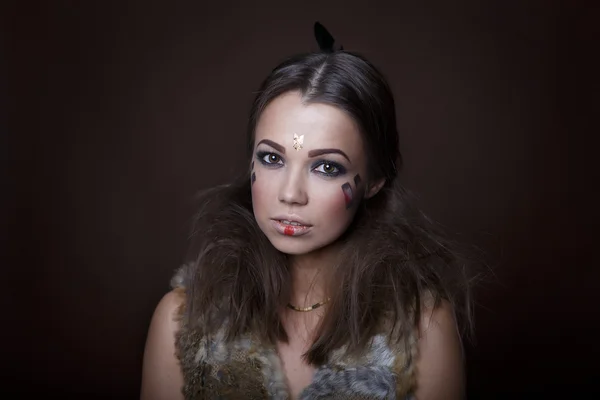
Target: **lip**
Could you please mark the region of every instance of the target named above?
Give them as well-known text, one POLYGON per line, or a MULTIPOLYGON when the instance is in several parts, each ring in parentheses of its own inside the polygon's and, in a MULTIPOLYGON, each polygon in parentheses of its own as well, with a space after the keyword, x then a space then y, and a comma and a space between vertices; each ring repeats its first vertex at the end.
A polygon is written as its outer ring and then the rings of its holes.
POLYGON ((292 222, 296 222, 302 225, 307 227, 311 227, 312 225, 298 216, 294 215, 279 215, 271 219, 277 221, 279 221, 286 220, 292 222))
MULTIPOLYGON (((300 226, 284 224, 280 220, 276 219, 271 220, 273 226, 276 231, 282 235, 287 236, 301 236, 309 232, 312 227, 309 225, 298 225, 300 226)), ((294 220, 292 221, 300 223, 300 221, 294 220)))

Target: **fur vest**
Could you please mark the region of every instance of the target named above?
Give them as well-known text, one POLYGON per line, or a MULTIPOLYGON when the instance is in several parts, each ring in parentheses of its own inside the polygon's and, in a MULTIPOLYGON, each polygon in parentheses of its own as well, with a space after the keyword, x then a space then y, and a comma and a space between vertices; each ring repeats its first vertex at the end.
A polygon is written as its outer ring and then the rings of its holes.
MULTIPOLYGON (((185 309, 183 304, 178 312, 180 328, 176 338, 176 354, 181 365, 184 379, 183 393, 186 400, 213 399, 257 399, 286 400, 290 398, 285 377, 275 345, 263 343, 251 334, 244 335, 229 343, 224 342, 224 328, 209 336, 203 336, 198 332, 189 328, 183 316, 185 309)), ((415 369, 416 343, 413 337, 410 349, 393 344, 384 333, 372 337, 365 355, 357 359, 346 355, 343 347, 332 353, 328 363, 317 368, 312 381, 299 396, 300 400, 325 399, 336 400, 373 400, 386 399, 409 400, 415 388, 415 369)), ((185 296, 185 280, 183 268, 173 278, 171 285, 176 290, 185 296)))

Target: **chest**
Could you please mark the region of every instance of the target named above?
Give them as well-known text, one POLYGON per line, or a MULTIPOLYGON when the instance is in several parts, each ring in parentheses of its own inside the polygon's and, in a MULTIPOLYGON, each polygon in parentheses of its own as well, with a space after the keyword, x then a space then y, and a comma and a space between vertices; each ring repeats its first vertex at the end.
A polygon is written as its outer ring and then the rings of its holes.
POLYGON ((313 380, 316 370, 313 366, 307 364, 304 359, 303 356, 310 346, 302 341, 292 339, 286 343, 278 342, 276 346, 282 371, 289 390, 290 398, 293 400, 298 399, 303 389, 310 385, 313 380))
POLYGON ((303 389, 310 385, 314 378, 316 368, 308 364, 302 356, 307 353, 314 340, 315 332, 321 316, 317 313, 303 314, 288 314, 281 315, 281 320, 287 335, 287 342, 278 341, 276 345, 277 352, 283 374, 289 390, 290 398, 294 400, 300 396, 303 389))

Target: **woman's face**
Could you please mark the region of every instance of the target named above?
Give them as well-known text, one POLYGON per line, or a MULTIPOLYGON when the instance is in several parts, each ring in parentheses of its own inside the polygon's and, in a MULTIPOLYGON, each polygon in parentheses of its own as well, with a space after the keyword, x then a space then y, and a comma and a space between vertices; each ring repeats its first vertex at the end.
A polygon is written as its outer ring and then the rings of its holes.
POLYGON ((350 224, 365 191, 367 171, 367 162, 362 139, 358 127, 350 117, 336 107, 323 104, 302 104, 299 92, 289 92, 273 100, 263 112, 256 127, 254 155, 251 169, 253 211, 258 224, 275 248, 286 254, 305 254, 322 248, 336 241, 350 224))

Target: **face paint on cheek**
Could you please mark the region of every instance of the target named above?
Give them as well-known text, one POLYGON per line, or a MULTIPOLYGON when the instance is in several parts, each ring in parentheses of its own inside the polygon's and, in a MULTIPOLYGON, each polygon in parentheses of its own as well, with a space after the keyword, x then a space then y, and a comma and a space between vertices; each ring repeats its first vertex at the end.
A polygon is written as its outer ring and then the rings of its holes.
POLYGON ((360 175, 358 174, 356 175, 355 175, 354 179, 355 187, 358 188, 359 184, 360 186, 361 180, 360 175))
POLYGON ((252 172, 251 177, 251 182, 252 186, 254 184, 256 180, 256 176, 254 172, 252 172))
MULTIPOLYGON (((363 186, 362 188, 361 186, 362 180, 359 174, 356 174, 353 179, 354 181, 355 186, 355 190, 357 193, 357 197, 361 197, 361 198, 365 195, 363 186)), ((360 200, 355 200, 358 201, 360 200)))
POLYGON ((352 207, 353 199, 353 192, 351 187, 349 183, 346 183, 342 185, 342 189, 346 206, 346 210, 352 207))

